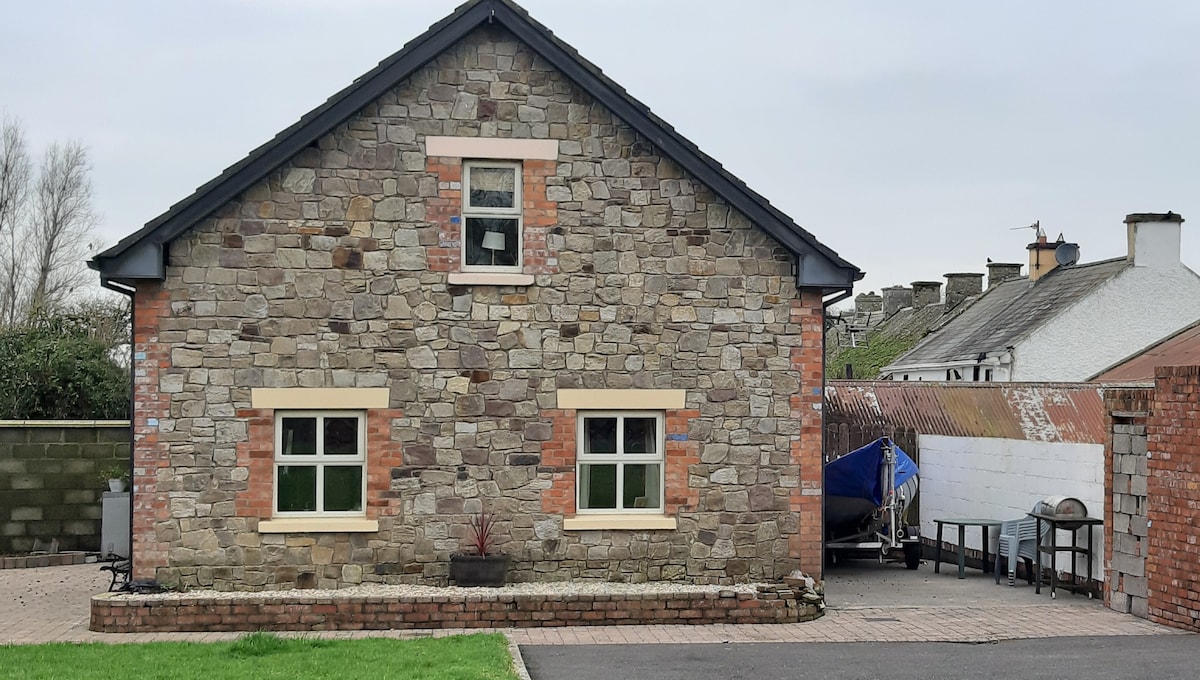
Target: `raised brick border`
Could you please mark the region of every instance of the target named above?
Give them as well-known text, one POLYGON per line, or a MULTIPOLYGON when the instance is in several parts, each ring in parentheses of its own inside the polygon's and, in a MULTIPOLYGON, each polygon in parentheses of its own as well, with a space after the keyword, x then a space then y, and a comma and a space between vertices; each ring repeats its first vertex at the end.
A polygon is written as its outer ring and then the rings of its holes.
POLYGON ((442 596, 393 597, 357 595, 258 595, 243 598, 197 597, 184 594, 174 597, 103 594, 92 597, 90 630, 111 633, 144 632, 305 631, 536 627, 595 625, 753 623, 792 623, 817 619, 824 613, 817 605, 798 600, 795 592, 785 587, 764 586, 756 593, 730 591, 657 594, 534 595, 512 594, 449 594, 442 596))
POLYGON ((92 562, 96 562, 96 556, 84 553, 56 553, 58 554, 12 556, 0 557, 0 569, 14 569, 35 568, 57 566, 67 566, 92 562))

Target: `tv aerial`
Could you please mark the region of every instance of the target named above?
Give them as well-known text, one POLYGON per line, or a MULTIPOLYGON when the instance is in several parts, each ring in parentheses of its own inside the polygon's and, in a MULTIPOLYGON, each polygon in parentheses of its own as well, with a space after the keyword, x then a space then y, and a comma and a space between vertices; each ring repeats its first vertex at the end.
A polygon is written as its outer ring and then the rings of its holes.
POLYGON ((1041 238, 1045 236, 1044 232, 1040 226, 1040 219, 1031 225, 1019 227, 1011 228, 1008 230, 1017 230, 1032 229, 1035 233, 1035 237, 1041 238))

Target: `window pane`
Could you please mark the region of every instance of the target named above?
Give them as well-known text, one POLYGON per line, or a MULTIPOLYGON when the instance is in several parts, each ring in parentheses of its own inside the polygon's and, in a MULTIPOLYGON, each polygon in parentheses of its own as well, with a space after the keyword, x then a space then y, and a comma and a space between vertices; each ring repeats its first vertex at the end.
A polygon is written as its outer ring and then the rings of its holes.
POLYGON ((624 453, 648 454, 657 453, 657 418, 626 417, 624 421, 624 453))
POLYGON ((282 454, 287 455, 316 455, 316 419, 311 417, 305 418, 290 418, 284 417, 282 421, 282 454))
POLYGON ((616 509, 616 464, 608 465, 580 465, 580 509, 616 509))
POLYGON ((355 417, 325 417, 324 422, 324 453, 328 455, 358 455, 358 428, 359 420, 355 417))
POLYGON ((584 418, 584 425, 585 429, 584 450, 586 454, 612 454, 617 452, 616 444, 617 440, 617 418, 584 418))
POLYGON ((515 208, 515 180, 516 176, 514 168, 502 168, 470 167, 469 172, 469 206, 476 208, 515 208))
POLYGON ((623 499, 623 508, 660 508, 660 468, 658 464, 625 464, 623 468, 624 476, 623 499))
POLYGON ((286 512, 316 511, 316 484, 317 470, 315 466, 303 466, 281 465, 278 470, 277 512, 286 512))
POLYGON ((518 220, 511 218, 483 218, 469 217, 466 220, 465 237, 466 252, 465 258, 466 265, 505 266, 516 266, 518 249, 518 220))
POLYGON ((362 511, 362 484, 363 478, 361 466, 324 466, 324 511, 362 511))

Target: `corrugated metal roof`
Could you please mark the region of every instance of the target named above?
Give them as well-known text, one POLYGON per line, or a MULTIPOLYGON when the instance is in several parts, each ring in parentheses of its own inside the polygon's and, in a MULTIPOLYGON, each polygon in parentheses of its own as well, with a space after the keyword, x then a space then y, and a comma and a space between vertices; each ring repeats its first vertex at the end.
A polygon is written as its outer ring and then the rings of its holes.
POLYGON ((1104 443, 1106 439, 1102 385, 1081 383, 952 383, 873 381, 828 381, 826 389, 826 418, 834 422, 886 423, 898 427, 912 428, 923 434, 971 437, 990 437, 1065 443, 1104 443))
POLYGON ((1169 337, 1139 352, 1092 378, 1095 382, 1153 383, 1155 378, 1155 367, 1163 366, 1200 365, 1200 321, 1169 337))
POLYGON ((976 359, 980 354, 994 355, 1002 352, 1043 324, 1131 265, 1125 257, 1082 265, 1056 268, 1032 284, 1026 277, 1008 280, 986 291, 979 299, 893 362, 892 366, 900 366, 976 359))

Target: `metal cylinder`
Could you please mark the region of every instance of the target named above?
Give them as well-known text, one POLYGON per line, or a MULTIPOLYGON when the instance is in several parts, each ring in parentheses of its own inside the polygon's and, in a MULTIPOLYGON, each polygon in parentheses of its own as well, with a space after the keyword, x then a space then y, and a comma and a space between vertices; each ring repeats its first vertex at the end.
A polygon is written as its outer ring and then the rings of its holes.
POLYGON ((1064 519, 1075 518, 1087 518, 1087 509, 1084 503, 1076 498, 1061 496, 1050 496, 1038 502, 1035 506, 1033 512, 1038 514, 1051 515, 1064 519))

